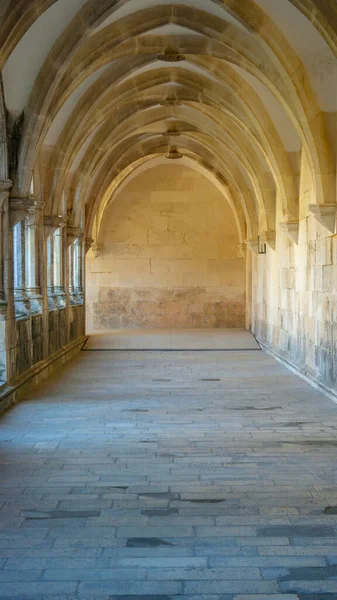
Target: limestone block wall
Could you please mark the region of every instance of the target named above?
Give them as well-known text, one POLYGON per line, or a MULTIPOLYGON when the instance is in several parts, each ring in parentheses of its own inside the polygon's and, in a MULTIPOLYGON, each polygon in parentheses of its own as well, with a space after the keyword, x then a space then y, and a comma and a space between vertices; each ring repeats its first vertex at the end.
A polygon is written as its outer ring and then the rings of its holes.
POLYGON ((243 327, 245 314, 245 263, 232 210, 220 191, 205 177, 185 166, 167 163, 140 174, 129 183, 114 200, 105 213, 103 226, 98 241, 102 246, 101 254, 95 259, 91 250, 87 256, 86 288, 87 310, 87 331, 116 328, 215 327, 243 327))
MULTIPOLYGON (((332 235, 308 210, 309 204, 315 203, 315 195, 304 155, 301 166, 300 201, 299 243, 295 244, 281 230, 277 231, 275 252, 269 247, 265 256, 253 256, 253 285, 252 328, 258 339, 306 375, 328 389, 337 392, 337 235, 332 235)), ((277 220, 281 221, 280 213, 277 220)))

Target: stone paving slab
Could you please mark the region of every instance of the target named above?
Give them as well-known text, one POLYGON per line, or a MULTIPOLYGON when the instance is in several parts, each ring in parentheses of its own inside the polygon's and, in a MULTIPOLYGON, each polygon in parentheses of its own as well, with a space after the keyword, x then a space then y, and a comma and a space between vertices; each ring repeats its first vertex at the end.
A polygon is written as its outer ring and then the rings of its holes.
POLYGON ((261 352, 101 352, 84 352, 23 402, 4 415, 0 422, 0 599, 68 600, 83 599, 163 600, 337 600, 337 406, 261 352))

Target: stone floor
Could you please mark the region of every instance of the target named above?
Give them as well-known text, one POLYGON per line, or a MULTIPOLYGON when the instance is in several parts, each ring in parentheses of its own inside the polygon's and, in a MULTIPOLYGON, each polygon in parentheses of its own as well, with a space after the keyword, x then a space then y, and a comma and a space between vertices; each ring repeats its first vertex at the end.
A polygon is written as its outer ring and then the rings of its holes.
POLYGON ((183 329, 179 330, 173 329, 139 330, 115 330, 100 332, 95 332, 95 334, 90 336, 85 346, 85 350, 114 350, 118 349, 125 350, 135 349, 146 350, 155 350, 159 349, 168 350, 177 350, 190 349, 194 350, 203 349, 210 349, 214 350, 227 349, 259 349, 259 346, 253 336, 243 329, 183 329))
POLYGON ((261 351, 232 351, 129 352, 86 351, 25 401, 13 408, 1 420, 0 563, 0 599, 74 599, 167 600, 178 597, 182 600, 274 599, 329 600, 337 599, 337 496, 337 406, 261 351))

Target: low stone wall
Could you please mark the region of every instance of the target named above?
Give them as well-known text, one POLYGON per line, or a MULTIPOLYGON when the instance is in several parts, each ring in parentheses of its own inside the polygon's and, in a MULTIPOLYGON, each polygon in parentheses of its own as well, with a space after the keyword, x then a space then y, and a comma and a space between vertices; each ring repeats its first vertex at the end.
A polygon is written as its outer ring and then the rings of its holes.
POLYGON ((87 338, 84 336, 67 345, 45 359, 26 369, 22 375, 15 377, 10 384, 3 385, 0 389, 0 414, 22 399, 29 392, 47 378, 52 375, 55 371, 74 357, 82 348, 87 338))

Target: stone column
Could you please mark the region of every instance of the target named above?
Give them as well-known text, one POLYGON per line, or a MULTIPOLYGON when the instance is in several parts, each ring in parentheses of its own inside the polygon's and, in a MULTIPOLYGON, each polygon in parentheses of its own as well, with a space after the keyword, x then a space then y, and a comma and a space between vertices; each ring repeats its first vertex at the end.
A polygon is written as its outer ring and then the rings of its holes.
POLYGON ((7 333, 8 321, 8 234, 8 200, 9 192, 13 183, 8 180, 0 182, 0 385, 7 381, 7 363, 8 337, 7 333))
POLYGON ((68 258, 68 288, 70 300, 71 305, 73 303, 74 287, 74 248, 73 243, 72 243, 67 246, 68 258))
POLYGON ((26 292, 26 274, 25 265, 26 261, 25 250, 25 224, 24 220, 20 220, 16 225, 13 231, 13 253, 14 275, 14 297, 17 316, 24 317, 24 316, 28 317, 30 313, 30 305, 29 298, 26 292))
POLYGON ((54 239, 54 294, 58 301, 58 306, 61 308, 65 308, 66 303, 65 282, 65 267, 64 244, 64 232, 65 222, 61 222, 59 228, 55 232, 53 237, 54 239))
POLYGON ((46 255, 47 261, 46 265, 47 275, 47 286, 48 304, 49 308, 56 308, 56 304, 54 296, 54 235, 49 235, 46 242, 47 244, 47 250, 46 255))
POLYGON ((7 249, 6 247, 8 242, 7 230, 8 226, 8 202, 9 192, 12 185, 12 181, 6 180, 8 181, 0 181, 0 306, 6 303, 5 278, 5 264, 7 249))
POLYGON ((77 241, 79 237, 83 242, 83 230, 80 228, 74 228, 68 227, 67 230, 68 261, 68 279, 70 300, 70 304, 74 305, 77 304, 78 299, 76 297, 79 290, 80 284, 78 269, 78 261, 79 247, 77 241))
POLYGON ((75 241, 74 246, 75 246, 74 259, 74 288, 79 304, 83 304, 83 300, 84 268, 84 236, 82 232, 75 241))
POLYGON ((68 339, 72 340, 79 336, 79 314, 82 307, 81 305, 83 301, 77 295, 79 285, 77 276, 76 261, 77 252, 78 248, 75 243, 80 236, 83 238, 83 230, 80 228, 67 227, 67 244, 68 252, 67 271, 68 277, 67 281, 69 293, 67 299, 67 311, 68 333, 68 339))
POLYGON ((34 201, 34 205, 28 209, 28 215, 25 222, 26 228, 26 291, 31 301, 31 308, 32 312, 37 313, 42 312, 41 276, 42 244, 43 211, 44 203, 40 201, 34 201))
POLYGON ((55 273, 54 256, 55 232, 59 229, 62 224, 62 218, 53 216, 45 216, 43 220, 45 248, 44 250, 45 256, 45 274, 48 303, 48 308, 51 310, 57 308, 57 300, 55 292, 55 273))
POLYGON ((10 198, 9 203, 10 244, 12 250, 13 262, 12 266, 14 275, 14 296, 16 312, 19 317, 29 316, 30 312, 30 305, 29 298, 26 292, 26 254, 25 231, 25 221, 28 216, 28 212, 34 205, 35 199, 31 198, 10 198))

